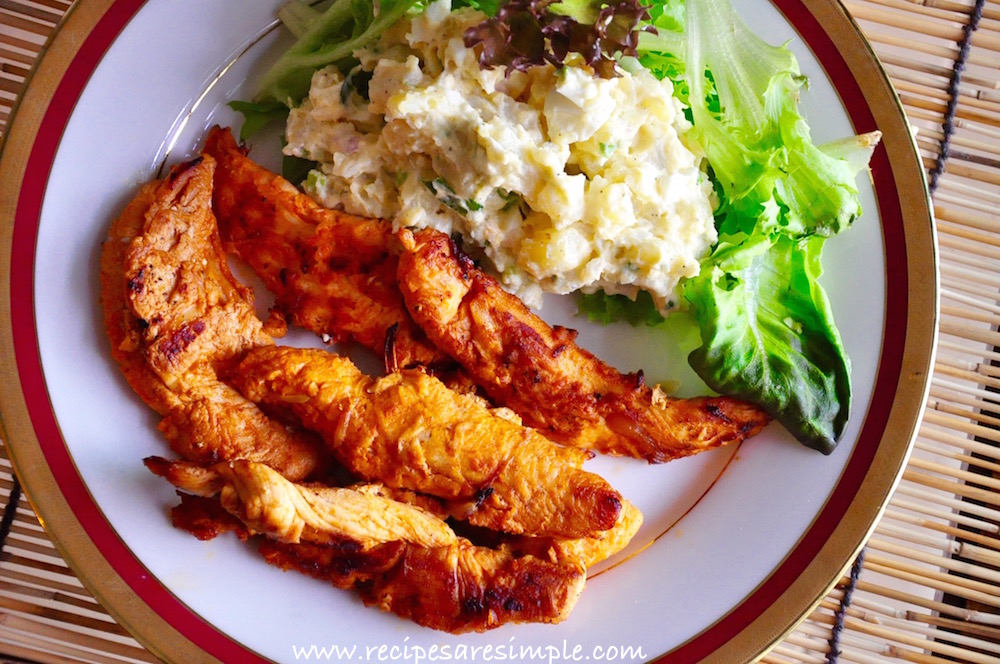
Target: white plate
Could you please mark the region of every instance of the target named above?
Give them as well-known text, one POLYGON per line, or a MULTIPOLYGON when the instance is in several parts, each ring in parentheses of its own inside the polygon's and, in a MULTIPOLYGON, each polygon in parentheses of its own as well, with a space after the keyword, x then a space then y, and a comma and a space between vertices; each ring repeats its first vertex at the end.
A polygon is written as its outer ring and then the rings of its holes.
MULTIPOLYGON (((671 661, 748 660, 774 643, 826 593, 870 532, 903 466, 925 395, 937 310, 933 231, 922 173, 897 101, 868 47, 836 2, 739 0, 734 4, 751 26, 770 43, 790 42, 812 84, 801 102, 817 143, 878 128, 885 136, 873 160, 873 180, 860 179, 864 214, 851 229, 826 245, 823 279, 853 365, 854 411, 840 447, 827 457, 801 446, 776 424, 745 444, 658 466, 602 457, 588 464, 642 509, 647 520, 628 551, 593 576, 572 615, 560 625, 512 625, 484 634, 454 636, 435 632, 363 606, 355 596, 295 573, 282 573, 230 536, 203 543, 170 526, 168 509, 178 501, 171 487, 145 470, 141 458, 168 453, 152 412, 133 395, 110 358, 98 308, 98 252, 109 225, 140 183, 156 175, 160 167, 196 153, 203 133, 212 124, 239 126, 226 101, 252 97, 254 77, 273 53, 281 31, 272 29, 276 1, 247 3, 236 0, 105 0, 74 10, 29 87, 0 160, 0 187, 4 195, 6 301, 3 412, 12 458, 33 502, 71 565, 123 624, 163 658, 185 661, 194 653, 231 661, 252 656, 293 662, 296 648, 339 646, 371 661, 385 645, 387 661, 415 661, 435 645, 458 661, 613 655, 612 662, 661 657, 671 661)), ((651 381, 680 380, 684 396, 705 390, 685 362, 697 338, 664 340, 662 331, 617 325, 598 328, 574 316, 569 298, 549 298, 540 313, 549 321, 580 329, 580 343, 624 371, 642 369, 651 381)), ((275 145, 257 145, 250 156, 273 160, 275 145)))

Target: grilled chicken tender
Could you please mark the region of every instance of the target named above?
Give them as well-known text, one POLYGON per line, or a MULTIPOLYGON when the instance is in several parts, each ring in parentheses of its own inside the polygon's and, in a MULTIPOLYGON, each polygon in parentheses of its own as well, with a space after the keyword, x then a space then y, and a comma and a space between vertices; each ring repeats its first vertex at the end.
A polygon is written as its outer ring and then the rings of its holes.
POLYGON ((210 206, 215 161, 208 157, 176 166, 165 179, 147 184, 113 223, 101 254, 101 297, 104 320, 113 355, 131 388, 163 418, 159 426, 175 452, 186 459, 209 464, 221 459, 246 458, 267 463, 292 478, 302 478, 314 471, 328 455, 312 434, 291 430, 265 416, 253 403, 219 380, 218 373, 234 365, 248 348, 273 345, 254 312, 252 294, 235 280, 228 268, 210 206))
MULTIPOLYGON (((331 533, 324 542, 308 541, 305 535, 297 542, 286 541, 278 531, 260 541, 260 551, 267 562, 287 570, 296 570, 328 582, 338 588, 356 591, 365 603, 434 629, 455 633, 488 630, 507 623, 526 622, 556 623, 568 616, 583 589, 587 575, 578 560, 554 558, 546 547, 537 545, 538 555, 524 547, 503 546, 496 548, 478 546, 461 537, 435 546, 397 539, 367 547, 350 537, 338 538, 331 533)), ((246 541, 254 534, 255 526, 245 522, 246 510, 235 510, 236 514, 223 510, 218 499, 197 495, 219 484, 219 475, 210 470, 194 469, 154 459, 153 470, 193 493, 181 493, 181 503, 171 511, 174 524, 201 539, 210 539, 230 530, 246 541)), ((347 528, 367 526, 351 523, 347 528)), ((392 534, 377 532, 376 538, 392 534)))
MULTIPOLYGON (((587 569, 620 553, 631 541, 642 525, 644 518, 639 508, 622 497, 618 518, 613 526, 591 537, 572 538, 538 537, 523 535, 511 535, 497 531, 485 539, 497 547, 505 546, 516 552, 530 553, 541 558, 577 563, 587 569)), ((435 497, 408 490, 390 488, 380 483, 352 485, 355 490, 371 493, 417 507, 443 519, 453 518, 458 507, 458 514, 467 514, 460 504, 449 503, 435 497)), ((480 544, 485 544, 482 537, 469 537, 480 544)), ((481 536, 484 530, 478 529, 477 534, 481 536)))
MULTIPOLYGON (((505 546, 516 552, 530 553, 541 558, 577 563, 587 569, 618 554, 629 544, 640 528, 644 520, 643 513, 633 504, 622 497, 618 518, 612 527, 591 537, 572 538, 538 537, 494 532, 487 540, 497 547, 505 546)), ((456 505, 428 495, 408 490, 390 488, 380 483, 370 483, 351 486, 356 490, 374 494, 414 506, 445 519, 453 517, 456 512, 456 505)), ((479 528, 477 537, 470 537, 481 545, 485 543, 482 539, 483 530, 479 528)), ((459 514, 467 514, 458 503, 459 514)))
POLYGON ((240 459, 204 467, 182 461, 169 461, 156 456, 145 460, 147 468, 180 489, 204 497, 218 496, 224 509, 239 519, 252 531, 282 542, 329 544, 348 539, 367 549, 386 542, 403 541, 427 547, 446 546, 456 541, 456 534, 441 519, 419 508, 378 495, 378 491, 292 483, 266 465, 240 459))
POLYGON ((674 399, 644 384, 641 374, 622 374, 575 344, 575 331, 546 324, 513 295, 503 290, 496 280, 476 267, 447 236, 432 230, 401 231, 399 235, 406 250, 399 260, 398 282, 410 314, 437 347, 453 356, 494 401, 512 409, 530 426, 567 445, 656 462, 663 462, 742 440, 758 432, 770 419, 764 412, 748 403, 725 397, 674 399))
POLYGON ((275 307, 289 322, 329 338, 333 342, 353 341, 383 356, 388 350, 390 367, 453 365, 453 360, 432 346, 410 318, 395 283, 398 249, 390 224, 382 220, 363 218, 321 207, 286 180, 254 163, 237 144, 229 130, 215 127, 206 140, 205 151, 220 163, 215 176, 214 208, 225 244, 253 269, 276 298, 275 307))
POLYGON ((636 506, 624 499, 618 520, 613 527, 595 537, 566 539, 560 538, 534 538, 522 537, 510 546, 514 549, 529 552, 537 556, 558 560, 575 562, 587 569, 619 553, 628 545, 643 523, 643 514, 636 506))
POLYGON ((368 552, 357 553, 335 547, 306 544, 290 545, 269 541, 262 543, 261 551, 269 562, 285 569, 295 569, 328 582, 339 588, 354 588, 365 603, 428 627, 453 633, 490 630, 504 624, 520 622, 558 623, 568 616, 584 587, 586 574, 582 567, 574 563, 548 560, 528 554, 518 554, 507 548, 494 549, 475 545, 467 540, 460 539, 449 546, 432 548, 400 543, 387 544, 368 552))
POLYGON ((246 397, 265 406, 288 408, 305 426, 320 433, 337 459, 349 470, 364 479, 467 503, 467 514, 460 515, 473 524, 511 533, 573 538, 593 536, 615 525, 621 508, 621 495, 602 478, 581 468, 589 453, 557 445, 535 432, 489 410, 479 398, 452 391, 435 378, 419 370, 402 371, 377 380, 360 372, 348 359, 317 349, 270 347, 251 350, 234 373, 234 384, 246 397))

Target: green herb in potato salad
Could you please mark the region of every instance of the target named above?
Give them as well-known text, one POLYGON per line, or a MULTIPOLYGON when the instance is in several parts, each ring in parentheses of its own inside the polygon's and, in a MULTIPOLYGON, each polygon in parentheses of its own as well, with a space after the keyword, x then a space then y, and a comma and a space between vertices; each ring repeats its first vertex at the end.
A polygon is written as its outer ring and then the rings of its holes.
POLYGON ((824 240, 849 227, 860 213, 856 177, 864 170, 879 139, 877 133, 816 146, 797 104, 806 81, 788 47, 767 45, 744 25, 726 0, 620 0, 509 0, 501 5, 491 0, 338 0, 321 12, 295 0, 282 10, 283 19, 298 39, 266 75, 258 103, 239 108, 254 127, 274 112, 275 101, 288 107, 284 154, 315 162, 302 187, 323 205, 390 221, 397 227, 432 227, 463 239, 466 250, 485 260, 507 288, 537 308, 543 292, 582 294, 580 311, 599 322, 621 319, 657 326, 672 309, 689 309, 703 342, 688 360, 710 389, 760 404, 804 444, 829 454, 843 433, 851 402, 850 363, 819 280, 824 240))

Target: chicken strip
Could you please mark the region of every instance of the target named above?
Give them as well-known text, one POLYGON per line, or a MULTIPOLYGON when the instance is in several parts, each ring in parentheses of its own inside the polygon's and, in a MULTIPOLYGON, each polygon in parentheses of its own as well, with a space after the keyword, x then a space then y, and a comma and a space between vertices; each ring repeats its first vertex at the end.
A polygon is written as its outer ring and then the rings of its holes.
MULTIPOLYGON (((356 591, 365 603, 431 628, 455 633, 493 629, 507 623, 528 622, 555 623, 567 618, 585 585, 585 569, 573 558, 556 559, 544 545, 532 548, 501 545, 495 548, 475 545, 463 537, 435 547, 398 539, 362 549, 355 540, 331 538, 323 544, 304 540, 294 543, 267 536, 261 540, 258 548, 266 561, 285 570, 297 570, 341 589, 356 591)), ((255 534, 240 518, 222 508, 218 499, 181 492, 181 503, 171 510, 173 524, 201 539, 210 539, 230 531, 246 542, 255 534)), ((212 483, 189 477, 197 491, 212 483)))
POLYGON ((235 280, 228 268, 210 206, 215 161, 208 157, 177 165, 165 179, 147 184, 113 223, 101 253, 101 302, 112 353, 127 381, 142 400, 163 417, 159 426, 177 455, 203 464, 231 458, 247 458, 267 463, 294 479, 302 478, 317 469, 328 455, 313 434, 293 430, 265 416, 255 405, 218 379, 217 372, 233 366, 249 348, 273 344, 254 312, 252 294, 235 280))
POLYGON ((236 460, 204 467, 182 461, 169 461, 156 456, 145 459, 145 464, 153 473, 166 479, 177 488, 204 497, 218 496, 223 508, 241 521, 253 532, 263 534, 277 541, 291 543, 307 542, 327 544, 349 539, 365 549, 387 542, 404 541, 427 547, 446 546, 456 541, 456 535, 441 519, 419 508, 380 496, 379 492, 327 486, 294 484, 266 465, 243 460, 236 460))
POLYGON ((160 379, 146 360, 142 333, 143 325, 130 307, 127 283, 124 273, 125 256, 135 238, 142 232, 146 215, 158 193, 161 182, 154 181, 144 185, 112 224, 106 241, 102 243, 100 264, 101 300, 104 326, 111 345, 111 354, 131 387, 146 404, 161 415, 168 413, 179 401, 171 389, 160 379))
POLYGON ((206 140, 205 151, 220 162, 215 177, 214 207, 225 244, 253 269, 276 298, 275 307, 291 323, 324 336, 334 342, 353 341, 387 358, 389 367, 453 365, 451 358, 435 349, 409 317, 395 282, 398 248, 390 223, 322 208, 285 179, 255 164, 238 145, 229 130, 215 127, 206 140))
POLYGON ((613 527, 596 537, 567 539, 555 538, 521 538, 510 545, 513 550, 524 552, 528 552, 535 556, 576 563, 588 569, 622 551, 631 541, 643 523, 643 513, 630 502, 623 500, 619 518, 613 527))
POLYGON ((612 527, 592 537, 576 538, 543 537, 516 535, 469 526, 465 523, 455 522, 454 528, 459 537, 463 537, 479 545, 491 548, 506 548, 516 555, 529 555, 548 560, 576 564, 588 570, 598 564, 620 553, 627 547, 638 532, 644 521, 643 513, 633 504, 623 498, 618 520, 612 527))
POLYGON ((465 517, 470 523, 512 533, 574 538, 592 536, 615 525, 621 508, 621 496, 603 478, 580 468, 588 453, 554 444, 536 432, 490 411, 479 398, 452 391, 437 379, 418 370, 402 371, 377 380, 360 372, 349 360, 318 349, 273 347, 251 350, 234 373, 234 385, 248 398, 265 406, 287 408, 307 427, 320 433, 340 463, 361 478, 469 504, 465 517))
POLYGON ((583 589, 586 578, 584 569, 576 564, 542 559, 532 555, 517 555, 507 548, 493 549, 474 545, 466 540, 460 539, 449 546, 430 548, 398 543, 384 545, 369 552, 357 553, 330 546, 324 547, 310 544, 288 545, 266 540, 260 548, 267 561, 284 569, 295 569, 328 582, 339 588, 356 590, 364 602, 431 628, 453 633, 490 630, 504 624, 520 622, 558 623, 567 617, 583 589))
POLYGON ((531 312, 517 297, 503 290, 497 281, 475 266, 447 236, 432 230, 402 231, 398 234, 406 250, 399 260, 398 282, 410 314, 437 347, 453 356, 494 401, 512 409, 530 426, 535 427, 554 440, 577 447, 644 459, 650 462, 663 462, 742 440, 758 432, 770 419, 763 411, 747 403, 723 396, 676 400, 645 384, 641 374, 623 374, 575 344, 575 331, 550 326, 531 312))
MULTIPOLYGON (((510 534, 465 526, 466 531, 458 534, 478 544, 495 548, 508 547, 514 552, 522 554, 529 553, 541 558, 576 563, 587 569, 621 552, 631 541, 643 524, 644 518, 638 507, 623 498, 617 520, 612 527, 591 537, 573 538, 538 537, 510 534)), ((434 497, 412 491, 392 488, 380 483, 353 485, 355 490, 374 494, 412 505, 444 519, 459 518, 469 511, 460 503, 450 503, 434 497)))

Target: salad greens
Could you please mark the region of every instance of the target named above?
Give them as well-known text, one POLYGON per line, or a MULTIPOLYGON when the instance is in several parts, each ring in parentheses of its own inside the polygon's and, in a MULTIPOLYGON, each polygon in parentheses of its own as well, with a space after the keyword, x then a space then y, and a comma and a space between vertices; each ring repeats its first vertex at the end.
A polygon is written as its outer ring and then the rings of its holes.
POLYGON ((799 240, 783 234, 755 233, 751 235, 724 236, 698 276, 685 283, 685 295, 694 306, 703 344, 688 356, 692 368, 718 392, 758 402, 765 398, 764 406, 803 443, 825 452, 832 451, 836 438, 847 422, 851 397, 850 364, 836 327, 825 292, 819 284, 821 250, 826 238, 816 235, 799 240))
POLYGON ((346 70, 355 62, 353 53, 376 38, 399 19, 415 4, 416 0, 337 0, 322 12, 314 9, 301 0, 291 0, 279 16, 297 38, 296 42, 286 50, 264 75, 258 101, 277 101, 293 108, 308 94, 312 76, 317 69, 334 64, 346 70))
POLYGON ((674 8, 653 19, 658 35, 639 44, 640 57, 664 59, 662 48, 683 25, 684 48, 680 56, 672 50, 665 70, 673 79, 682 63, 685 101, 691 109, 692 137, 704 150, 722 203, 716 213, 719 242, 703 263, 700 274, 681 286, 702 332, 702 345, 689 356, 690 365, 713 390, 760 403, 803 443, 827 454, 833 450, 847 422, 851 399, 850 363, 819 280, 823 240, 848 228, 860 213, 856 174, 867 165, 879 137, 869 136, 817 147, 798 108, 799 96, 806 82, 790 49, 765 43, 740 20, 726 0, 688 0, 684 5, 684 22, 679 21, 679 2, 666 2, 674 8))
MULTIPOLYGON (((855 176, 866 167, 879 136, 856 137, 817 147, 798 108, 799 96, 807 82, 788 47, 767 45, 743 23, 726 0, 667 0, 650 11, 656 34, 642 34, 637 49, 640 62, 655 75, 675 81, 675 94, 688 106, 693 127, 690 135, 704 150, 721 204, 715 212, 719 241, 702 263, 700 275, 685 281, 681 288, 701 331, 702 345, 688 356, 693 370, 715 391, 753 401, 766 409, 805 445, 829 454, 835 447, 849 416, 851 393, 850 362, 839 335, 826 294, 819 283, 824 239, 845 230, 861 213, 855 176)), ((601 319, 615 298, 585 296, 585 313, 604 307, 601 319)))
MULTIPOLYGON (((319 69, 332 64, 346 71, 356 63, 354 52, 375 40, 413 7, 418 4, 418 0, 335 0, 321 11, 303 0, 289 0, 278 10, 278 18, 296 40, 264 74, 255 100, 235 100, 228 105, 245 117, 240 132, 240 141, 245 140, 270 124, 287 118, 289 109, 298 105, 308 94, 313 73, 319 69)), ((308 165, 299 160, 286 158, 282 174, 288 177, 308 171, 308 165)))
MULTIPOLYGON (((701 345, 688 356, 692 367, 710 389, 760 404, 804 444, 828 454, 833 450, 847 423, 851 399, 850 363, 821 284, 821 253, 826 239, 848 228, 861 213, 855 177, 866 168, 879 137, 877 133, 817 146, 797 105, 807 81, 788 47, 769 45, 748 29, 726 0, 652 0, 651 6, 624 0, 453 0, 452 8, 472 6, 489 17, 464 35, 467 46, 478 48, 481 67, 505 66, 509 72, 548 62, 559 66, 570 53, 577 53, 601 75, 612 76, 617 65, 626 70, 641 66, 660 78, 670 78, 692 124, 690 136, 703 149, 720 203, 715 213, 718 242, 702 263, 700 274, 683 282, 681 290, 701 334, 701 345)), ((252 128, 291 108, 307 95, 314 70, 333 63, 346 72, 354 65, 353 51, 369 43, 412 8, 421 9, 426 0, 336 0, 322 11, 292 0, 280 16, 298 40, 265 75, 259 99, 241 108, 252 128)), ((580 311, 598 323, 625 319, 633 324, 660 325, 665 321, 649 296, 632 299, 599 294, 581 296, 580 311)))
POLYGON ((640 291, 634 299, 621 295, 609 295, 600 291, 593 294, 581 297, 579 301, 579 312, 587 316, 590 320, 603 324, 608 324, 618 321, 625 321, 634 326, 644 325, 654 327, 663 324, 667 319, 657 308, 650 294, 646 291, 640 291))

